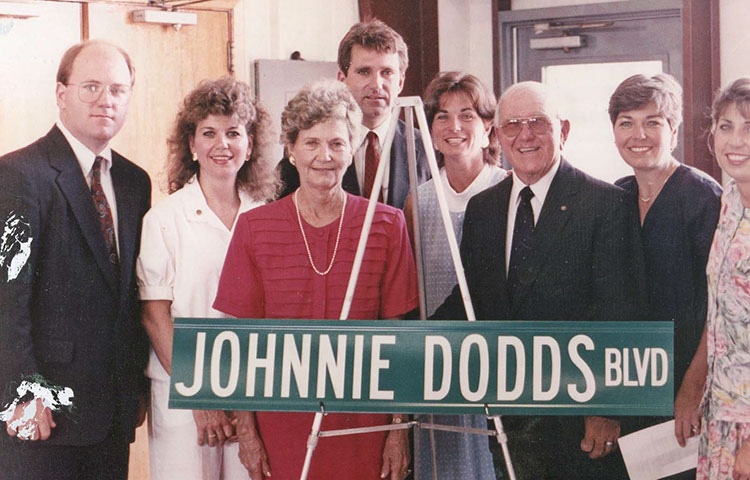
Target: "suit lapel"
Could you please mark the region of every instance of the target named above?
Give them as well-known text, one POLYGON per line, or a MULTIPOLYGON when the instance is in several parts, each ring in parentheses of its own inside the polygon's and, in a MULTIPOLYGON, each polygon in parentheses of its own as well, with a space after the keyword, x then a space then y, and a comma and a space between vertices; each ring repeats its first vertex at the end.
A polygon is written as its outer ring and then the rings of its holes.
POLYGON ((127 286, 131 284, 132 266, 135 260, 135 247, 139 242, 135 237, 138 230, 139 215, 137 210, 140 206, 131 199, 137 198, 137 193, 133 189, 123 168, 124 158, 113 151, 111 172, 118 217, 118 245, 120 265, 120 291, 127 292, 127 286))
POLYGON ((345 191, 354 195, 360 196, 361 194, 358 181, 355 166, 353 161, 352 163, 347 169, 342 180, 342 187, 345 191))
POLYGON ((409 189, 409 183, 408 168, 406 154, 406 142, 404 134, 405 124, 399 120, 397 124, 397 128, 395 132, 390 154, 389 185, 387 203, 389 205, 402 207, 405 200, 406 193, 409 189))
POLYGON ((548 259, 553 247, 559 239, 559 233, 568 221, 573 210, 571 203, 578 190, 578 185, 580 178, 576 170, 561 158, 561 163, 558 171, 552 181, 531 239, 531 256, 521 268, 519 276, 522 280, 514 295, 512 313, 516 315, 525 298, 548 259))
POLYGON ((90 191, 82 173, 80 166, 70 146, 60 130, 55 126, 47 135, 47 153, 51 167, 60 172, 56 180, 58 186, 65 197, 99 268, 102 272, 109 286, 114 292, 118 291, 115 268, 109 261, 106 243, 90 191))
POLYGON ((491 219, 488 223, 489 232, 487 238, 496 240, 494 243, 499 253, 495 256, 499 261, 492 267, 497 276, 497 283, 500 287, 497 295, 498 301, 498 308, 502 307, 504 311, 508 311, 509 300, 507 288, 506 255, 507 223, 510 197, 512 186, 512 178, 509 177, 498 184, 498 195, 493 196, 493 201, 498 202, 492 207, 492 212, 496 212, 497 217, 491 219))

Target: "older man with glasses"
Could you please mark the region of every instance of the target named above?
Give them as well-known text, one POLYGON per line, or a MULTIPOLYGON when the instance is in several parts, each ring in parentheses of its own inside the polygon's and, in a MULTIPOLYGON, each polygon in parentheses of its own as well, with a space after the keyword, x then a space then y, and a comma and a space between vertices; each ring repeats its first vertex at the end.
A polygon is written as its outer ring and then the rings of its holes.
MULTIPOLYGON (((561 153, 570 129, 570 122, 561 118, 553 97, 543 84, 524 81, 511 87, 501 96, 496 114, 503 154, 513 168, 512 175, 495 186, 473 197, 466 210, 461 247, 462 259, 477 319, 492 320, 570 320, 593 321, 640 320, 645 313, 644 267, 638 232, 638 221, 626 206, 623 190, 587 176, 564 160, 561 153)), ((513 461, 519 479, 608 479, 628 478, 623 467, 612 459, 620 429, 618 420, 599 417, 522 417, 504 416, 513 461)), ((457 287, 434 315, 441 319, 465 318, 461 296, 457 287)))

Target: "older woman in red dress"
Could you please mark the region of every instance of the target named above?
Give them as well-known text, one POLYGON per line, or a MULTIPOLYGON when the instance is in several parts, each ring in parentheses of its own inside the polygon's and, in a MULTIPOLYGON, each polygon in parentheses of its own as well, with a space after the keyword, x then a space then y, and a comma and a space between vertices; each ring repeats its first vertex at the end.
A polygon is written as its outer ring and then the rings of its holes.
MULTIPOLYGON (((303 89, 287 105, 282 115, 282 138, 299 173, 301 187, 291 195, 271 204, 254 209, 240 217, 226 258, 214 307, 235 317, 264 318, 336 319, 340 314, 367 207, 367 199, 347 194, 341 187, 343 174, 352 161, 352 147, 361 119, 359 108, 345 85, 339 82, 325 81, 303 89)), ((376 319, 399 318, 418 305, 416 273, 402 211, 378 203, 375 213, 350 313, 352 319, 376 319)), ((237 432, 242 439, 240 457, 254 480, 264 475, 279 479, 298 478, 303 466, 307 438, 314 418, 312 413, 248 412, 240 417, 237 432)), ((308 479, 356 478, 361 479, 389 478, 401 480, 406 476, 409 459, 408 434, 402 430, 322 439, 315 450, 308 479)), ((325 430, 379 425, 400 421, 405 416, 377 414, 328 414, 323 421, 325 430)))

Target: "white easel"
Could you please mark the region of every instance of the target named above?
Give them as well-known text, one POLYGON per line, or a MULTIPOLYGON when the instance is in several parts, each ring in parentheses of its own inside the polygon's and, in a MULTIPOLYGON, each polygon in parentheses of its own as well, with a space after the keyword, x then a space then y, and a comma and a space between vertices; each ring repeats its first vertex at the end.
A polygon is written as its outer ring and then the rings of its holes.
MULTIPOLYGON (((423 133, 421 137, 437 196, 439 206, 468 321, 476 320, 446 200, 421 98, 417 96, 398 98, 393 112, 380 157, 382 159, 390 159, 390 151, 402 108, 405 108, 407 151, 411 197, 413 202, 415 239, 420 303, 420 319, 425 320, 426 312, 419 223, 416 166, 416 152, 413 114, 416 113, 419 127, 423 133)), ((316 413, 308 441, 304 465, 299 480, 306 480, 308 475, 313 453, 320 437, 336 436, 406 429, 414 427, 429 429, 433 448, 433 478, 438 479, 435 467, 434 442, 433 430, 439 430, 493 436, 497 438, 502 450, 510 480, 516 479, 500 415, 489 415, 489 407, 485 404, 485 414, 494 421, 495 431, 411 421, 398 424, 327 431, 320 430, 324 413, 324 403, 321 401, 321 411, 316 413)), ((379 193, 382 187, 386 161, 381 161, 378 166, 349 281, 340 316, 341 321, 348 317, 370 230, 379 193)))

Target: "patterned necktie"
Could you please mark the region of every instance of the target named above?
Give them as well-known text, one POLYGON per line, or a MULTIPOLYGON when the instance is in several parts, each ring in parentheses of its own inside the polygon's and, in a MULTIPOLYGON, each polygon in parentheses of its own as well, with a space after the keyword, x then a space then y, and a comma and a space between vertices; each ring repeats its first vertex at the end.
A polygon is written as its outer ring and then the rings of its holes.
POLYGON ((519 282, 518 273, 519 266, 524 263, 530 250, 530 238, 534 228, 534 218, 531 200, 534 196, 534 194, 528 185, 521 190, 520 195, 521 200, 518 206, 516 214, 511 248, 511 252, 508 270, 507 282, 509 295, 512 299, 519 282))
MULTIPOLYGON (((374 131, 370 131, 367 135, 367 143, 365 155, 365 166, 363 192, 364 197, 369 198, 371 194, 380 158, 377 148, 377 136, 374 131)), ((378 196, 378 201, 382 202, 382 187, 378 196)))
POLYGON ((92 196, 99 219, 107 247, 109 260, 114 266, 119 268, 119 262, 116 245, 115 233, 112 214, 101 184, 101 165, 105 158, 97 156, 93 165, 91 176, 91 185, 90 187, 92 196))

